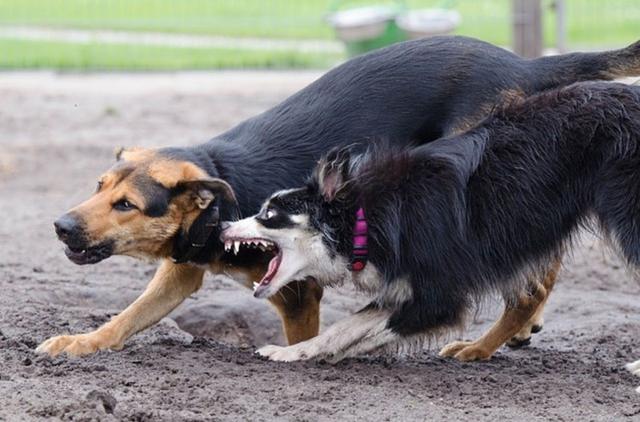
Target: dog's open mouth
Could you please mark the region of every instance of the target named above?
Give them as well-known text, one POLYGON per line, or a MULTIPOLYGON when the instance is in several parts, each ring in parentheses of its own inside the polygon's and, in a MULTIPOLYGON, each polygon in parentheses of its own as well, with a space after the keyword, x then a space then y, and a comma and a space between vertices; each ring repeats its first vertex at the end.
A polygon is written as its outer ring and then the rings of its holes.
POLYGON ((225 240, 225 253, 239 256, 243 256, 249 254, 253 255, 258 254, 260 260, 265 260, 268 262, 266 271, 262 278, 259 282, 254 282, 254 294, 257 296, 267 288, 276 275, 280 267, 282 260, 282 252, 275 242, 262 238, 230 238, 225 240))
POLYGON ((112 244, 107 242, 91 247, 86 247, 86 248, 71 246, 67 245, 64 252, 68 259, 74 263, 79 265, 94 264, 103 260, 111 256, 112 254, 112 244))

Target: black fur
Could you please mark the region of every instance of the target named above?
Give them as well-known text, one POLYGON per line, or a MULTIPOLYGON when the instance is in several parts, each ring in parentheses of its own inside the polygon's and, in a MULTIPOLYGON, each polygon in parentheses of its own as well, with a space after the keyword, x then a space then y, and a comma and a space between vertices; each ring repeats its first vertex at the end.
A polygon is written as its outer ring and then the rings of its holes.
POLYGON ((608 83, 581 83, 533 96, 498 109, 474 130, 412 149, 393 152, 388 149, 374 148, 350 164, 350 171, 338 176, 341 196, 326 203, 324 179, 336 177, 329 169, 343 168, 350 156, 334 152, 322 162, 307 188, 287 195, 299 206, 292 213, 309 213, 311 224, 322 233, 332 233, 330 244, 335 252, 349 257, 355 209, 365 207, 369 228, 369 259, 382 274, 384 284, 407 277, 413 289, 413 298, 396 308, 387 325, 400 335, 411 335, 458 323, 474 300, 490 291, 501 291, 506 297, 522 288, 520 281, 545 267, 565 248, 578 228, 593 221, 621 252, 631 266, 640 266, 640 87, 608 83))
POLYGON ((168 209, 169 201, 171 198, 171 192, 153 179, 147 175, 139 174, 134 178, 133 183, 136 188, 142 195, 146 203, 143 210, 142 210, 145 215, 152 217, 159 217, 165 215, 168 209))
MULTIPOLYGON (((242 123, 205 144, 191 148, 170 148, 160 152, 168 156, 192 161, 208 171, 211 176, 224 178, 235 190, 241 214, 247 216, 255 213, 268 195, 276 190, 301 184, 306 178, 319 157, 332 148, 354 143, 357 152, 381 137, 398 146, 423 144, 455 132, 482 118, 506 90, 528 94, 544 89, 590 79, 609 79, 614 76, 640 74, 640 42, 625 49, 602 53, 577 53, 533 60, 525 60, 505 50, 484 42, 464 37, 436 37, 401 43, 355 58, 332 70, 316 81, 273 108, 242 123)), ((212 258, 204 254, 201 259, 204 263, 212 258)))
POLYGON ((286 202, 278 201, 279 198, 275 198, 270 202, 269 207, 264 208, 256 217, 257 221, 264 226, 268 228, 277 229, 290 228, 295 226, 295 224, 288 215, 290 210, 290 205, 286 202), (269 215, 271 213, 274 215, 269 215))

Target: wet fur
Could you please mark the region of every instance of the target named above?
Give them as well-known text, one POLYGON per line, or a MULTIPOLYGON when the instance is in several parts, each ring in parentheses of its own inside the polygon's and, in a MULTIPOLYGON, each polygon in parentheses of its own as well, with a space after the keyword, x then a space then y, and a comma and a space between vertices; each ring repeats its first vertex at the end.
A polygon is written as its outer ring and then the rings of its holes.
MULTIPOLYGON (((347 150, 334 151, 322 162, 306 188, 275 196, 264 205, 282 213, 307 215, 309 224, 296 229, 310 237, 321 234, 325 248, 322 267, 341 271, 343 280, 357 282, 361 275, 348 270, 347 264, 352 243, 352 231, 357 207, 364 207, 369 227, 369 264, 375 267, 381 285, 374 300, 363 312, 373 319, 386 314, 386 328, 363 329, 362 312, 341 324, 341 330, 288 348, 266 347, 259 352, 275 360, 296 360, 320 355, 338 357, 351 355, 350 349, 363 352, 403 340, 431 335, 458 324, 477 299, 495 290, 515 302, 532 274, 539 277, 571 243, 572 236, 581 226, 590 225, 609 238, 631 267, 639 268, 640 258, 640 87, 600 83, 582 83, 532 96, 497 109, 489 118, 469 132, 408 150, 372 148, 362 156, 352 157, 347 150), (410 284, 411 296, 401 303, 389 299, 388 291, 399 282, 410 284), (347 347, 336 339, 348 332, 356 333, 347 347)), ((335 281, 323 279, 316 263, 320 258, 315 253, 306 264, 308 274, 322 283, 335 281)), ((238 237, 246 223, 234 223, 229 230, 238 237)))

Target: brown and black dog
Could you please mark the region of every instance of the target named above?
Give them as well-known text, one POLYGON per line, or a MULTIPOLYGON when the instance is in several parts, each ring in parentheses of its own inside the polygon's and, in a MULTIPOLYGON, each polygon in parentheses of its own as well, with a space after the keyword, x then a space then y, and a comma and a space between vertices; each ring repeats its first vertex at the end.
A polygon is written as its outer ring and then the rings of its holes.
MULTIPOLYGON (((76 264, 91 264, 117 254, 163 260, 144 293, 128 308, 98 329, 87 334, 55 336, 38 346, 39 353, 84 355, 105 349, 120 349, 129 337, 160 320, 201 286, 205 270, 228 274, 249 286, 265 272, 272 253, 259 243, 245 247, 234 245, 227 252, 219 239, 220 222, 252 215, 273 191, 302 184, 321 155, 331 148, 352 145, 355 154, 377 140, 404 146, 422 144, 465 129, 486 115, 503 96, 523 95, 584 80, 607 79, 640 74, 640 42, 621 50, 599 53, 578 53, 527 60, 487 43, 464 37, 437 37, 397 44, 350 60, 266 112, 197 147, 123 150, 114 166, 101 177, 95 194, 55 222, 57 235, 67 246, 66 255, 76 264)), ((312 280, 303 280, 288 286, 271 299, 281 317, 287 339, 291 345, 318 334, 321 288, 312 280)), ((505 309, 505 319, 517 312, 533 316, 510 327, 517 344, 526 341, 540 323, 544 300, 535 302, 535 310, 526 302, 505 309)), ((557 266, 550 269, 544 284, 548 291, 554 283, 557 266)))

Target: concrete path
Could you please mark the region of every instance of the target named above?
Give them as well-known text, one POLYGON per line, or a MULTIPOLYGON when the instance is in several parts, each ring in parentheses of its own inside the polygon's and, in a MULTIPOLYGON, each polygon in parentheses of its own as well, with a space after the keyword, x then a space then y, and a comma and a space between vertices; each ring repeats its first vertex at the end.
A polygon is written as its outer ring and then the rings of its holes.
POLYGON ((218 36, 149 32, 75 29, 32 26, 0 26, 0 38, 39 41, 52 41, 87 44, 92 43, 123 44, 132 44, 156 46, 191 48, 221 48, 255 50, 290 51, 296 51, 314 53, 344 53, 344 46, 339 41, 313 40, 298 40, 255 38, 242 38, 218 36))

